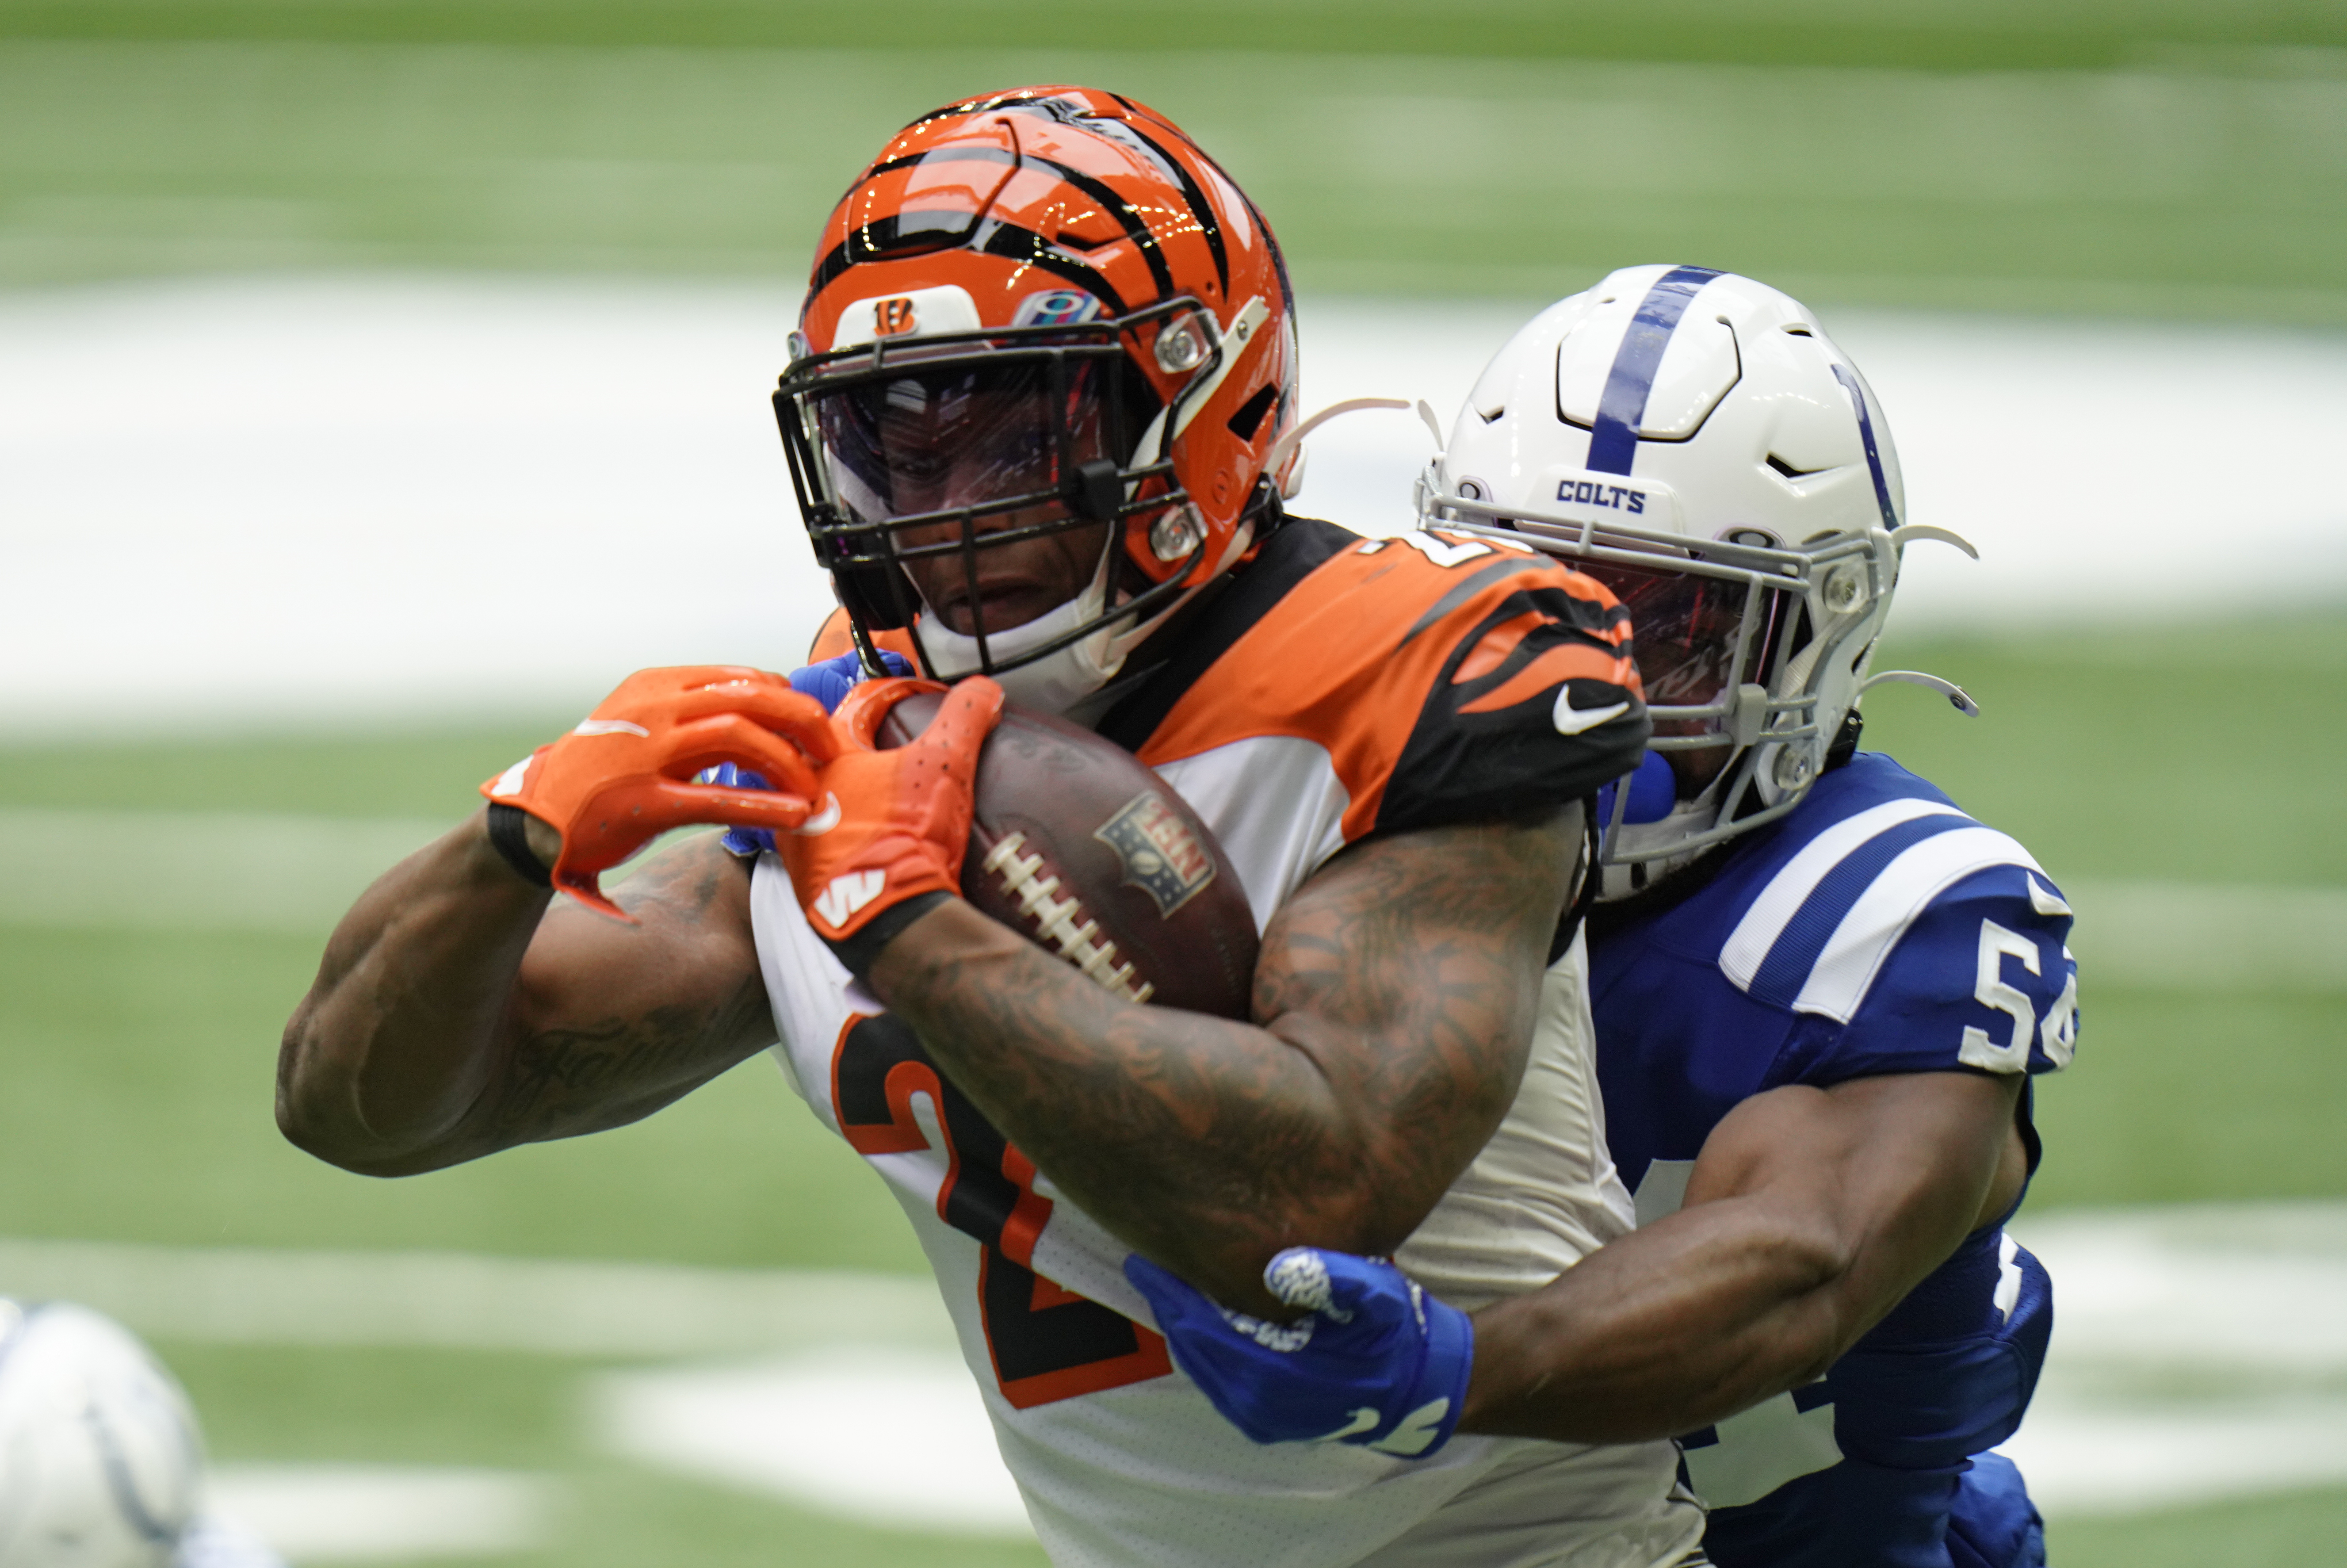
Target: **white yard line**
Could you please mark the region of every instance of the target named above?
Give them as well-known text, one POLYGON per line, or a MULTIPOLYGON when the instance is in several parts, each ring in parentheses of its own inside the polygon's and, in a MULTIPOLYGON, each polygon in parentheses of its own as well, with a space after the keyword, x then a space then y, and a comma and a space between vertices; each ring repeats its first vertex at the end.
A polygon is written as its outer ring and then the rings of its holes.
POLYGON ((200 1342, 328 1346, 395 1346, 594 1357, 661 1358, 765 1352, 842 1341, 929 1348, 953 1345, 952 1328, 933 1283, 926 1277, 835 1271, 736 1271, 666 1265, 522 1259, 433 1252, 345 1252, 157 1246, 81 1241, 0 1240, 0 1294, 34 1298, 71 1298, 104 1310, 146 1336, 200 1342))
POLYGON ((2049 1514, 2127 1513, 2347 1481, 2347 1203, 2306 1202, 2025 1216, 2014 1231, 2045 1262, 2055 1283, 2055 1332, 2044 1380, 2023 1431, 2007 1447, 2049 1514))
POLYGON ((894 1527, 1017 1537, 1032 1535, 1016 1484, 1000 1462, 983 1402, 958 1355, 846 1345, 782 1359, 602 1375, 595 1379, 590 1403, 597 1432, 608 1450, 657 1468, 788 1499, 805 1508, 894 1527))
POLYGON ((2080 958, 2082 987, 2105 979, 2147 987, 2202 989, 2219 985, 2273 985, 2304 989, 2347 990, 2347 889, 2091 880, 2063 883, 2063 891, 2078 915, 2073 943, 2080 958))
POLYGON ((90 928, 210 928, 315 933, 330 927, 374 877, 453 825, 421 820, 347 819, 287 815, 0 809, 0 924, 90 928))
POLYGON ((251 1532, 295 1564, 404 1563, 424 1558, 497 1556, 536 1549, 547 1539, 551 1486, 538 1477, 477 1469, 336 1464, 237 1464, 214 1468, 208 1479, 208 1507, 231 1525, 251 1532))
MULTIPOLYGON (((105 811, 0 807, 0 926, 59 928, 221 930, 323 934, 368 884, 401 859, 451 829, 453 820, 343 818, 291 814, 105 811)), ((604 875, 606 885, 618 885, 657 849, 658 843, 604 875)))
MULTIPOLYGON (((361 889, 405 855, 446 830, 436 822, 220 813, 143 813, 0 808, 0 927, 121 929, 222 929, 318 934, 329 927, 361 889)), ((2075 943, 2088 985, 2101 979, 2158 987, 2270 984, 2304 989, 2347 990, 2347 890, 2121 882, 2064 884, 2081 917, 2075 943)))
MULTIPOLYGON (((175 284, 0 296, 0 573, 11 594, 0 628, 0 731, 190 729, 258 718, 364 724, 386 714, 587 704, 633 667, 682 661, 794 664, 830 601, 800 532, 766 401, 795 304, 787 289, 397 278, 175 284)), ((1986 559, 1922 553, 1901 589, 1910 627, 2124 617, 2338 595, 2347 589, 2347 514, 2329 456, 2347 416, 2347 339, 2338 334, 1842 313, 1836 325, 1892 412, 1914 518, 1971 533, 1986 559), (2208 487, 2179 478, 2173 441, 2187 416, 2194 449, 2257 453, 2225 477, 2223 548, 2213 548, 2208 487)), ((1307 407, 1373 393, 1430 399, 1445 423, 1520 310, 1307 299, 1301 309, 1307 407)), ((1410 481, 1433 445, 1413 416, 1364 413, 1317 435, 1299 509, 1378 532, 1407 525, 1410 481)), ((1594 280, 1563 268, 1559 291, 1594 280)))
MULTIPOLYGON (((633 1459, 885 1523, 973 1532, 1016 1531, 1009 1490, 933 1287, 921 1278, 409 1254, 345 1254, 0 1241, 0 1293, 84 1299, 158 1338, 234 1343, 447 1348, 693 1363, 596 1376, 591 1404, 600 1441, 633 1459), (876 1494, 869 1475, 891 1474, 897 1491, 876 1494)), ((2015 1227, 2053 1272, 2057 1305, 2055 1346, 2032 1417, 2009 1449, 2054 1516, 2136 1512, 2347 1481, 2347 1202, 2052 1213, 2015 1227)))

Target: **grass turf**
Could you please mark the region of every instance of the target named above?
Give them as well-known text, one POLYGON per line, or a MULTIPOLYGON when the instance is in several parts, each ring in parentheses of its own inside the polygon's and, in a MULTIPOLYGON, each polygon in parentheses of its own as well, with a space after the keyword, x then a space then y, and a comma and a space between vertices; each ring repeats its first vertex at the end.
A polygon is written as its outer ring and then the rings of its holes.
POLYGON ((893 1202, 846 1147, 822 1132, 763 1056, 645 1122, 593 1139, 532 1146, 472 1165, 395 1182, 356 1177, 323 1165, 282 1142, 272 1121, 272 1085, 278 1033, 315 968, 316 940, 226 934, 13 930, 0 932, 0 1052, 12 1089, 0 1102, 0 1184, 15 1194, 7 1226, 15 1234, 218 1245, 441 1247, 505 1254, 637 1257, 721 1266, 845 1266, 917 1271, 924 1266, 893 1202))
MULTIPOLYGON (((43 1200, 19 1208, 30 1234, 295 1245, 448 1245, 502 1252, 661 1257, 687 1262, 919 1267, 885 1195, 810 1122, 762 1060, 637 1127, 581 1143, 532 1147, 477 1167, 394 1184, 332 1173, 278 1142, 268 1115, 275 1037, 315 965, 314 940, 252 934, 15 929, 0 938, 0 1047, 17 1091, 0 1104, 0 1173, 43 1200)), ((1933 669, 1967 683, 1986 712, 1965 722, 1914 690, 1890 687, 1874 698, 1868 740, 1939 783, 1976 815, 2021 837, 2056 876, 2347 886, 2347 837, 2316 832, 2347 756, 2347 615, 2248 626, 2184 625, 2013 642, 1891 642, 1881 661, 1933 669), (2223 737, 2184 718, 2224 714, 2223 737), (2286 752, 2253 740, 2289 735, 2286 752)), ((2324 1126, 2347 1070, 2334 1048, 2342 1004, 2324 995, 2094 986, 2079 1070, 2045 1094, 2053 1149, 2039 1203, 2104 1203, 2347 1194, 2347 1150, 2324 1126)), ((207 743, 23 747, 0 752, 0 806, 169 807, 455 818, 471 807, 473 784, 558 724, 408 736, 260 736, 207 743)))
POLYGON ((621 1465, 596 1452, 579 1414, 581 1382, 595 1364, 547 1358, 437 1351, 225 1347, 161 1341, 157 1348, 185 1383, 206 1420, 208 1440, 216 1460, 477 1467, 543 1475, 552 1488, 552 1537, 537 1551, 478 1559, 432 1559, 438 1568, 460 1568, 467 1561, 514 1568, 640 1568, 650 1563, 691 1563, 702 1568, 770 1568, 780 1563, 865 1568, 1042 1568, 1045 1558, 1032 1543, 885 1529, 829 1516, 774 1497, 744 1494, 621 1465))
MULTIPOLYGON (((1348 22, 1338 33, 1355 52, 1299 58, 1276 25, 1240 35, 1214 6, 1163 16, 1163 32, 1040 24, 960 47, 953 26, 896 26, 887 38, 787 28, 756 49, 656 47, 704 12, 684 7, 463 6, 375 5, 0 7, 0 284, 325 267, 436 267, 800 276, 825 214, 861 164, 906 120, 942 102, 1023 81, 1092 80, 1153 103, 1190 127, 1272 218, 1307 290, 1555 296, 1630 260, 1682 259, 1752 272, 1816 300, 2116 311, 2347 323, 2347 186, 2339 176, 2347 98, 2329 9, 2264 10, 2214 30, 2180 5, 2136 33, 2114 6, 2075 36, 2010 7, 2003 24, 2077 69, 1962 69, 1997 29, 1962 26, 1953 7, 1909 7, 1906 29, 1944 53, 1811 48, 1801 28, 1866 34, 1861 7, 1783 8, 1755 26, 1788 48, 1743 47, 1716 6, 1688 6, 1653 49, 1609 59, 1604 26, 1545 33, 1527 5, 1491 5, 1440 54, 1402 54, 1413 29, 1348 22)), ((1273 8, 1298 36, 1332 36, 1314 5, 1273 8)))
POLYGON ((2221 1563, 2226 1568, 2286 1568, 2325 1560, 2347 1528, 2347 1489, 2328 1489, 2117 1518, 2063 1521, 2048 1529, 2048 1559, 2065 1568, 2196 1568, 2221 1563))
MULTIPOLYGON (((1918 690, 1887 687, 1870 699, 1867 741, 1942 785, 1969 812, 2022 839, 2055 877, 2347 886, 2347 835, 2322 831, 2347 752, 2347 615, 2257 623, 2231 620, 2105 630, 2020 641, 1887 641, 1876 666, 1924 668, 1959 681, 1982 702, 1982 717, 1964 721, 1918 690)), ((2081 1054, 2073 1071, 2043 1086, 2037 1107, 2048 1150, 2033 1205, 2347 1195, 2347 1149, 2335 1135, 2335 1108, 2347 1095, 2347 1058, 2337 1050, 2347 1002, 2335 995, 2196 988, 2188 975, 2158 990, 2099 984, 2084 975, 2081 1054)))
POLYGON ((2239 616, 1999 641, 1887 639, 1874 667, 1926 669, 1963 684, 1983 704, 1983 716, 1968 722, 1916 688, 1884 687, 1869 699, 1867 741, 1933 780, 1974 815, 2022 839, 2055 876, 2169 879, 2188 882, 2347 886, 2347 835, 2331 828, 2347 741, 2347 612, 2256 620, 2239 616))
POLYGON ((1466 0, 1435 8, 1408 0, 1183 0, 1175 5, 1040 0, 1013 8, 976 8, 945 0, 903 0, 880 21, 853 7, 796 0, 0 0, 0 36, 54 38, 287 39, 372 42, 717 47, 876 47, 918 41, 936 47, 1030 46, 1205 47, 1322 54, 1335 36, 1359 52, 1422 56, 1537 56, 1904 67, 1939 70, 2108 68, 2178 53, 2335 48, 2347 42, 2347 18, 2319 0, 2073 0, 2055 7, 2017 0, 1913 0, 1893 6, 1840 0, 1666 0, 1628 11, 1594 0, 1466 0))

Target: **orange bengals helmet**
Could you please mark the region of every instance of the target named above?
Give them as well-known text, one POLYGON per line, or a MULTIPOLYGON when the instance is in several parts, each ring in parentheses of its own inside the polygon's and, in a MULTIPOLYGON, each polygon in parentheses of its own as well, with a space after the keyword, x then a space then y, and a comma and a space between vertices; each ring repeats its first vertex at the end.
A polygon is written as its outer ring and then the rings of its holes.
POLYGON ((1264 465, 1295 417, 1296 364, 1291 296, 1279 249, 1259 212, 1184 133, 1151 109, 1099 89, 1040 86, 977 97, 928 114, 899 133, 853 185, 829 219, 774 405, 816 559, 830 573, 870 665, 875 631, 905 628, 931 674, 1029 672, 1010 682, 1014 697, 1060 708, 1107 681, 1133 646, 1248 548, 1259 519, 1276 519, 1278 479, 1264 465), (1106 539, 1092 584, 1071 602, 1018 627, 987 627, 974 584, 984 547, 1104 524, 1106 539), (904 560, 953 554, 972 576, 973 636, 944 627, 902 570, 904 560))

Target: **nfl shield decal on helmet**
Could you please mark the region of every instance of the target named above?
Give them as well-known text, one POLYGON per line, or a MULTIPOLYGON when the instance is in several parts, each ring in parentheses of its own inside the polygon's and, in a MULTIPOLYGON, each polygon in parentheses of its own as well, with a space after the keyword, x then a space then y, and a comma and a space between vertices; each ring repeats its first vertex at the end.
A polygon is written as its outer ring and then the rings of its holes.
POLYGON ((1115 851, 1123 867, 1125 883, 1143 888, 1156 905, 1162 917, 1169 917, 1214 879, 1214 866, 1211 856, 1179 815, 1152 792, 1133 797, 1092 835, 1115 851))

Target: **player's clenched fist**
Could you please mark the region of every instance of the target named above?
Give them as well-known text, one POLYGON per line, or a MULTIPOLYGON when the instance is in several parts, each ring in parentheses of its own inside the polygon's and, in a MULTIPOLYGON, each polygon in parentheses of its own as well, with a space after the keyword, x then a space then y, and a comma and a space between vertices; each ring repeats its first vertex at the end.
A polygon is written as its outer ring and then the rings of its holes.
POLYGON ((571 732, 480 786, 491 804, 491 832, 501 851, 526 875, 534 863, 520 840, 519 822, 497 808, 512 806, 553 826, 561 835, 561 852, 550 873, 552 885, 605 913, 630 918, 600 891, 599 876, 670 828, 696 823, 786 830, 805 820, 815 789, 815 765, 835 752, 832 723, 817 702, 794 691, 782 676, 735 665, 648 669, 630 677, 571 732), (761 773, 773 791, 693 784, 692 774, 728 761, 761 773))
POLYGON ((1123 1272, 1148 1299, 1174 1358, 1226 1418, 1258 1443, 1337 1441, 1411 1458, 1432 1454, 1447 1441, 1460 1419, 1473 1358, 1473 1326, 1467 1315, 1434 1298, 1389 1261, 1321 1249, 1292 1246, 1276 1255, 1265 1270, 1266 1286, 1276 1298, 1308 1314, 1291 1324, 1275 1324, 1224 1308, 1182 1279, 1135 1253, 1125 1260, 1123 1272))
POLYGON ((886 942, 943 896, 956 892, 970 828, 978 754, 1000 715, 1004 695, 994 681, 973 676, 951 689, 928 729, 908 744, 884 750, 876 745, 879 728, 892 708, 909 695, 944 691, 937 682, 907 679, 870 680, 854 687, 831 720, 834 750, 817 764, 807 796, 817 807, 793 833, 776 835, 776 844, 811 925, 853 971, 865 972, 886 942))

